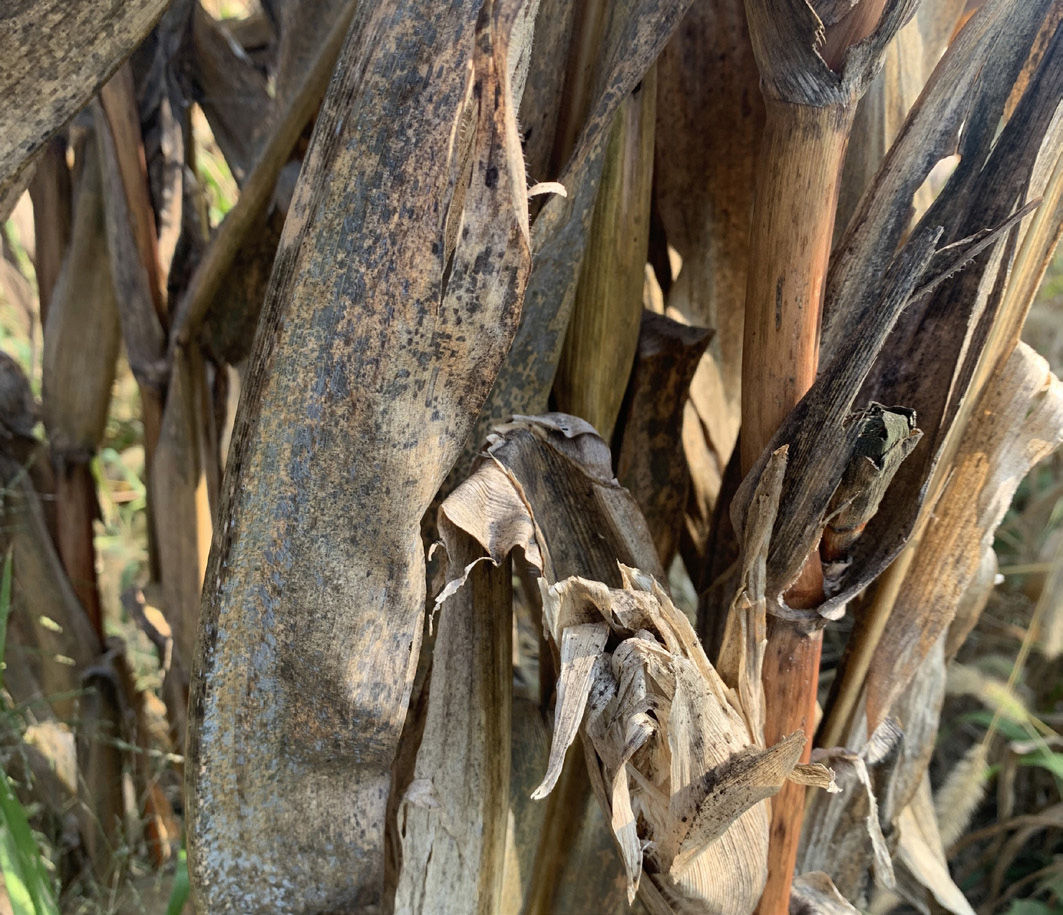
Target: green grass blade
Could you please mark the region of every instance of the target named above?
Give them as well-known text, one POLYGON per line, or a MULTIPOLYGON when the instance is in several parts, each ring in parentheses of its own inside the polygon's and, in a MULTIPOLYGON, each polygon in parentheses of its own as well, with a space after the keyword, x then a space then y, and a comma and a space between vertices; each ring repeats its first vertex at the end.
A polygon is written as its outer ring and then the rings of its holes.
POLYGON ((58 910, 53 893, 49 876, 21 805, 13 791, 7 774, 0 771, 0 865, 14 912, 29 915, 58 915, 58 910))
MULTIPOLYGON (((0 771, 0 867, 13 911, 19 915, 59 915, 47 869, 31 830, 24 809, 16 796, 6 772, 0 771)), ((9 549, 6 556, 0 581, 0 685, 2 685, 3 662, 6 651, 6 634, 11 605, 12 555, 9 549)))
POLYGON ((177 867, 167 908, 166 915, 181 915, 189 896, 190 888, 189 877, 185 850, 182 848, 179 853, 177 867))

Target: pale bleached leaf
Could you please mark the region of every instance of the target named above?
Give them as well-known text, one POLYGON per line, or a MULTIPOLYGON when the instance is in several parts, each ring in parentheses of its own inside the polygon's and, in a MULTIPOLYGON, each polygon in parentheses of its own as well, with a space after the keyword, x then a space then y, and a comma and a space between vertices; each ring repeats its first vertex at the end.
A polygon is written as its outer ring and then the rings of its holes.
POLYGON ((846 900, 834 885, 829 876, 821 871, 816 871, 798 875, 793 882, 789 909, 790 915, 859 915, 859 911, 846 900))
POLYGON ((532 795, 532 799, 541 799, 551 792, 560 774, 565 753, 577 736, 591 686, 594 663, 605 645, 609 632, 608 626, 602 623, 566 626, 561 641, 561 666, 558 679, 554 731, 548 770, 543 781, 532 795))

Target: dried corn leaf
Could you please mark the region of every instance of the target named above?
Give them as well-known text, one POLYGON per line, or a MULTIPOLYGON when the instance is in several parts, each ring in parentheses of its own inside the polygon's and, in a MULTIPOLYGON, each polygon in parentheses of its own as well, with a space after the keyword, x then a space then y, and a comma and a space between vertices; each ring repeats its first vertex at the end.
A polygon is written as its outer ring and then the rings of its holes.
POLYGON ((725 468, 736 439, 739 423, 744 304, 749 261, 749 238, 757 154, 764 118, 763 102, 743 5, 739 0, 710 0, 693 4, 658 62, 658 117, 655 168, 655 203, 667 243, 682 257, 682 266, 667 296, 668 313, 688 323, 713 329, 714 337, 694 376, 682 435, 692 485, 687 530, 690 549, 684 556, 696 586, 710 584, 700 578, 714 507, 725 468))
MULTIPOLYGON (((269 95, 265 77, 236 43, 223 24, 219 23, 197 3, 192 12, 192 76, 201 106, 214 136, 237 183, 242 185, 256 160, 259 151, 271 127, 273 99, 269 95)), ((303 15, 300 20, 305 27, 327 25, 328 19, 315 9, 315 15, 303 15)))
POLYGON ((527 88, 521 100, 518 122, 522 130, 522 142, 530 182, 538 182, 560 172, 560 166, 551 163, 562 102, 566 68, 558 63, 568 58, 577 5, 563 0, 541 0, 537 7, 534 28, 535 36, 528 63, 527 88))
MULTIPOLYGON (((867 739, 865 714, 856 714, 843 743, 850 748, 860 748, 860 756, 865 760, 877 798, 877 812, 882 831, 894 845, 898 821, 925 775, 936 742, 940 713, 945 693, 944 641, 942 637, 893 707, 891 716, 867 739)), ((828 871, 842 892, 853 902, 863 904, 872 888, 872 871, 883 866, 875 863, 881 854, 861 817, 869 812, 867 800, 851 778, 838 778, 846 792, 836 797, 817 796, 811 799, 806 815, 800 861, 804 867, 817 866, 828 871)))
POLYGON ((27 409, 32 405, 28 383, 8 356, 2 363, 1 406, 7 409, 0 424, 7 433, 0 441, 0 478, 3 482, 3 533, 11 556, 13 576, 12 613, 8 620, 9 648, 22 648, 26 674, 10 677, 12 689, 25 701, 49 703, 57 719, 78 721, 80 773, 79 791, 84 801, 78 811, 81 833, 98 878, 108 878, 114 865, 111 851, 122 832, 124 806, 121 787, 122 757, 113 739, 121 735, 122 722, 113 696, 91 677, 99 662, 100 640, 73 588, 54 545, 38 495, 26 468, 11 456, 20 442, 11 434, 23 435, 27 409))
MULTIPOLYGON (((617 561, 645 564, 663 576, 649 533, 633 499, 613 478, 609 450, 587 422, 560 413, 537 417, 519 417, 493 434, 475 473, 445 500, 439 514, 439 530, 448 554, 460 555, 461 530, 467 531, 497 563, 514 548, 520 548, 531 567, 542 570, 548 581, 584 572, 618 585, 621 581, 617 561)), ((506 880, 524 887, 524 897, 517 907, 532 912, 595 910, 609 912, 626 910, 625 882, 610 833, 588 788, 585 764, 578 758, 567 761, 558 787, 545 803, 529 803, 527 798, 546 769, 547 757, 543 746, 542 767, 530 774, 526 758, 513 771, 525 771, 523 779, 514 779, 514 791, 524 784, 527 793, 510 801, 514 816, 510 835, 529 836, 532 858, 506 880)), ((537 706, 522 702, 514 710, 514 732, 529 738, 544 731, 537 706)), ((449 599, 471 570, 457 562, 450 570, 440 600, 449 599)))
POLYGON ((54 290, 45 326, 42 374, 42 413, 53 453, 86 460, 95 452, 104 430, 120 341, 117 306, 107 254, 99 157, 92 143, 87 143, 76 196, 71 241, 54 290))
MULTIPOLYGON (((591 571, 609 585, 619 585, 622 581, 616 563, 640 563, 658 580, 664 580, 664 573, 652 545, 652 538, 635 501, 613 476, 609 448, 586 421, 563 414, 547 414, 538 417, 514 416, 513 422, 497 427, 489 441, 488 454, 500 468, 517 494, 517 500, 507 499, 509 506, 520 505, 534 526, 536 548, 541 552, 541 570, 549 582, 591 571)), ((502 540, 502 555, 512 547, 502 540)), ((528 562, 535 562, 533 555, 526 551, 528 562)), ((490 548, 495 556, 499 546, 490 548)), ((481 541, 486 548, 491 541, 481 541)))
POLYGON ((24 469, 4 455, 0 460, 0 477, 4 482, 4 530, 13 555, 13 620, 19 616, 19 627, 35 650, 37 679, 45 699, 50 702, 58 717, 65 720, 72 717, 77 703, 81 672, 89 667, 99 652, 99 641, 66 575, 46 523, 40 499, 24 469))
MULTIPOLYGON (((1052 444, 1041 439, 1046 435, 1060 437, 1058 382, 1050 378, 1048 389, 1042 387, 1048 366, 1024 347, 1016 350, 1005 371, 996 374, 973 413, 975 420, 966 431, 942 498, 936 503, 933 518, 916 549, 895 607, 904 609, 911 631, 899 639, 895 615, 871 663, 870 685, 887 691, 890 713, 900 719, 906 732, 900 750, 885 772, 877 774, 884 820, 901 830, 900 822, 912 820, 908 805, 915 804, 936 737, 939 713, 944 693, 945 627, 965 600, 984 601, 986 578, 994 566, 987 564, 993 532, 1028 464, 1052 444), (884 649, 888 654, 889 674, 878 658, 884 649), (898 644, 906 644, 909 654, 896 655, 898 644), (946 556, 950 574, 941 575, 946 556)), ((926 891, 954 902, 939 902, 954 911, 968 911, 944 868, 927 855, 921 863, 910 854, 897 859, 902 870, 901 891, 920 910, 929 912, 926 891)), ((861 854, 851 843, 823 834, 822 847, 845 847, 855 867, 861 854)), ((863 712, 855 717, 847 744, 856 745, 866 720, 863 712)), ((810 815, 812 822, 822 818, 824 803, 818 798, 810 815)), ((872 695, 873 709, 883 709, 883 698, 872 695)))
MULTIPOLYGON (((530 413, 545 410, 569 319, 603 165, 605 146, 617 108, 633 89, 660 52, 691 0, 668 0, 664 3, 647 0, 627 0, 610 4, 599 45, 598 69, 592 81, 592 99, 587 117, 579 132, 575 150, 558 179, 567 191, 567 197, 552 196, 538 214, 532 230, 534 265, 529 281, 521 325, 500 375, 482 412, 458 471, 467 474, 476 448, 492 426, 516 413, 530 413)), ((552 47, 542 52, 554 56, 552 47)))
POLYGON ((759 480, 748 517, 749 523, 743 527, 740 557, 734 568, 734 581, 728 580, 728 592, 733 594, 726 618, 726 624, 718 656, 717 667, 721 676, 738 693, 740 709, 744 715, 750 732, 758 743, 763 743, 764 725, 764 706, 762 680, 766 636, 766 562, 772 529, 775 523, 788 455, 784 447, 772 454, 759 480))
POLYGON ((256 329, 263 305, 277 248, 281 237, 286 212, 299 170, 299 162, 287 164, 278 179, 273 201, 240 241, 231 262, 227 265, 216 292, 209 298, 209 306, 202 318, 203 323, 199 335, 205 348, 218 360, 233 365, 241 364, 250 355, 256 329))
MULTIPOLYGON (((1041 192, 1046 174, 1043 151, 1053 143, 1054 113, 1063 84, 1063 70, 1053 56, 1063 53, 1063 35, 1059 31, 1014 113, 998 136, 995 131, 1008 88, 999 80, 985 81, 981 70, 967 71, 960 52, 984 59, 989 53, 1007 69, 1020 67, 1045 10, 1030 13, 1024 5, 1017 21, 995 4, 990 4, 971 23, 946 55, 912 118, 862 205, 877 201, 877 219, 890 212, 890 206, 908 206, 903 181, 897 182, 897 156, 903 154, 916 163, 926 147, 952 138, 965 109, 938 80, 952 79, 960 96, 971 86, 978 116, 968 121, 961 137, 962 162, 922 223, 949 226, 936 261, 943 261, 964 245, 952 240, 985 237, 986 226, 1006 224, 1011 213, 1041 192), (941 130, 951 118, 953 134, 941 130)), ((967 389, 982 387, 986 373, 976 374, 983 351, 986 369, 1007 352, 1025 309, 1013 307, 1005 314, 1003 290, 1025 225, 947 284, 939 281, 953 271, 934 262, 928 272, 936 286, 907 308, 886 341, 860 396, 915 408, 928 439, 900 469, 891 491, 900 494, 923 493, 940 457, 954 446, 953 427, 962 428, 973 405, 967 389), (892 352, 905 353, 901 372, 892 352)), ((875 516, 857 545, 850 573, 872 578, 913 528, 922 497, 901 496, 889 500, 898 509, 875 516)), ((874 270, 875 246, 885 243, 881 234, 841 253, 831 280, 832 291, 848 289, 858 303, 862 294, 846 277, 853 263, 874 270)), ((887 235, 896 229, 880 221, 877 228, 887 235)))
POLYGON ((37 281, 40 317, 42 325, 46 322, 54 287, 58 278, 70 236, 73 206, 72 201, 71 176, 66 160, 67 138, 61 133, 49 141, 38 157, 33 177, 28 189, 33 206, 33 252, 34 270, 37 281))
POLYGON ((194 655, 202 589, 213 531, 212 504, 216 502, 219 471, 211 426, 214 420, 206 387, 205 364, 197 350, 176 349, 159 438, 149 473, 149 491, 152 502, 153 534, 157 548, 161 599, 172 642, 165 671, 167 692, 176 693, 177 712, 171 713, 177 746, 183 746, 185 738, 183 708, 186 704, 190 669, 194 655))
POLYGON ((934 813, 929 780, 925 774, 911 803, 903 810, 896 823, 898 837, 894 860, 897 869, 898 892, 923 915, 931 915, 942 910, 957 915, 973 915, 974 910, 951 877, 934 813))
POLYGON ((80 671, 82 691, 78 709, 77 753, 81 775, 79 782, 80 805, 78 811, 81 834, 96 878, 101 881, 116 881, 120 866, 112 851, 124 837, 125 801, 123 794, 123 758, 117 747, 130 736, 123 697, 115 668, 114 655, 123 650, 119 643, 107 645, 104 654, 80 671))
POLYGON ((635 498, 650 528, 657 551, 663 565, 668 566, 676 552, 690 483, 689 473, 684 464, 682 429, 690 383, 712 332, 703 328, 691 327, 648 311, 643 313, 636 359, 628 392, 616 475, 635 498))
POLYGON ((145 429, 145 449, 150 460, 158 438, 167 368, 165 362, 165 333, 159 318, 164 315, 153 210, 150 202, 131 72, 126 64, 105 88, 98 103, 94 103, 97 147, 99 151, 103 181, 108 252, 127 358, 140 388, 145 429))
MULTIPOLYGON (((136 73, 136 110, 153 220, 148 219, 157 236, 154 255, 163 287, 181 285, 191 262, 197 257, 207 231, 206 208, 195 196, 202 192, 192 173, 194 141, 191 135, 191 120, 186 114, 192 100, 189 95, 188 76, 193 13, 197 4, 186 0, 171 4, 130 62, 136 73)), ((103 103, 107 108, 111 83, 100 92, 103 103)), ((166 309, 156 307, 164 324, 166 309)))
POLYGON ((384 820, 390 773, 417 661, 424 597, 424 560, 418 524, 465 439, 515 331, 528 265, 526 185, 506 74, 513 4, 481 4, 463 1, 444 8, 418 0, 358 5, 285 226, 227 471, 222 517, 228 518, 212 552, 190 708, 189 865, 199 904, 208 907, 373 910, 382 902, 384 820), (468 105, 473 107, 472 166, 456 248, 445 256, 447 212, 466 167, 454 139, 468 105), (380 245, 402 226, 402 246, 380 245))
MULTIPOLYGON (((766 570, 766 598, 776 614, 788 614, 783 596, 798 576, 810 552, 816 548, 831 512, 830 505, 850 466, 863 463, 860 441, 877 410, 870 404, 860 411, 856 402, 867 369, 930 262, 939 231, 926 232, 915 238, 880 285, 878 309, 866 315, 847 340, 847 348, 825 367, 804 399, 793 409, 738 490, 730 511, 736 531, 741 532, 751 515, 748 506, 759 477, 776 449, 788 444, 787 470, 780 496, 776 527, 771 537, 766 570)), ((853 578, 864 583, 865 566, 842 569, 836 591, 817 611, 825 618, 837 618, 856 589, 853 578)))
POLYGON ((1019 483, 1034 465, 1063 441, 1063 385, 1049 372, 1046 361, 1023 343, 992 378, 964 432, 946 488, 934 507, 934 515, 922 537, 869 670, 867 684, 869 722, 880 721, 949 624, 966 589, 979 575, 985 553, 1019 483))
POLYGON ((624 588, 612 589, 602 583, 573 577, 543 588, 544 624, 562 651, 552 765, 538 794, 547 789, 557 769, 556 747, 570 736, 572 719, 582 718, 627 874, 629 901, 644 878, 652 881, 660 894, 679 909, 696 904, 718 912, 749 912, 759 895, 764 881, 768 815, 763 800, 775 794, 799 760, 805 737, 798 733, 766 751, 758 749, 731 692, 709 664, 687 620, 651 577, 622 565, 624 588), (610 634, 614 647, 603 648, 610 634))
POLYGON ((865 295, 866 277, 880 275, 887 269, 908 225, 912 198, 938 161, 958 151, 958 136, 970 110, 992 108, 999 111, 1028 52, 1051 0, 989 0, 961 32, 932 73, 917 105, 885 159, 873 184, 866 192, 832 260, 824 306, 822 349, 827 358, 841 346, 853 326, 857 302, 872 308, 865 295), (992 59, 993 79, 986 79, 986 63, 992 59))
MULTIPOLYGON (((396 912, 497 913, 502 895, 508 813, 510 753, 510 717, 512 678, 512 587, 508 560, 496 566, 488 560, 466 573, 466 584, 441 606, 433 650, 426 720, 410 784, 397 811, 401 856, 395 899, 396 912)), ((482 549, 473 537, 464 535, 461 553, 452 538, 447 558, 462 567, 469 566, 482 549)))
MULTIPOLYGON (((870 184, 945 48, 965 5, 964 0, 944 0, 931 4, 922 4, 915 15, 897 34, 884 51, 882 68, 862 98, 857 111, 847 152, 840 190, 835 235, 837 241, 846 228, 864 192, 870 184)), ((916 217, 920 216, 933 200, 930 185, 922 185, 913 200, 916 217)))
MULTIPOLYGON (((549 733, 540 711, 538 698, 527 698, 514 691, 511 721, 510 792, 507 811, 509 819, 506 834, 505 862, 502 897, 499 908, 500 915, 518 915, 525 910, 525 900, 530 898, 537 889, 532 886, 539 840, 549 805, 529 799, 531 792, 541 779, 549 751, 549 733)), ((609 856, 601 867, 590 855, 580 854, 577 859, 600 872, 612 865, 612 871, 620 871, 613 862, 617 856, 612 848, 605 848, 609 856)), ((606 831, 602 824, 595 835, 606 831)))
MULTIPOLYGON (((596 788, 625 863, 629 899, 646 880, 646 906, 708 905, 713 912, 749 912, 763 887, 768 815, 763 801, 793 772, 805 741, 799 733, 767 751, 761 750, 736 694, 710 666, 691 626, 653 577, 620 563, 619 588, 567 572, 571 566, 604 561, 579 544, 588 530, 617 531, 616 509, 631 501, 620 489, 612 498, 607 449, 584 422, 555 414, 541 419, 519 418, 494 437, 478 472, 443 503, 441 528, 446 531, 456 518, 465 517, 487 554, 498 557, 517 545, 541 559, 543 624, 557 652, 559 670, 553 746, 544 779, 534 796, 542 796, 559 780, 563 755, 582 726, 596 788), (576 473, 585 482, 577 489, 567 489, 565 481, 576 473)), ((830 784, 829 772, 806 766, 794 774, 803 783, 830 784)), ((450 573, 449 594, 470 572, 459 561, 450 573)), ((614 564, 624 542, 608 534, 614 564)), ((780 482, 786 459, 781 454, 773 478, 780 482)), ((642 535, 629 543, 649 540, 644 529, 642 535)))
MULTIPOLYGON (((978 570, 968 584, 957 605, 954 617, 948 628, 947 639, 945 646, 945 657, 949 660, 953 659, 977 624, 995 586, 998 573, 998 564, 996 552, 991 546, 983 551, 978 570)), ((1042 595, 1056 595, 1059 599, 1063 599, 1063 586, 1055 586, 1047 580, 1042 595)))
POLYGON ((267 0, 263 5, 274 25, 277 35, 275 70, 275 99, 278 110, 288 104, 300 90, 300 85, 315 64, 319 49, 326 41, 331 29, 349 13, 350 0, 325 0, 316 6, 312 15, 307 15, 306 9, 299 0, 267 0))
POLYGON ((176 655, 186 669, 194 654, 200 595, 212 533, 207 463, 214 458, 209 445, 212 424, 203 359, 197 352, 178 350, 175 355, 159 441, 151 470, 150 481, 156 521, 155 537, 159 547, 160 574, 165 598, 166 619, 171 629, 176 655))
MULTIPOLYGON (((187 345, 195 338, 208 309, 221 307, 227 299, 222 290, 232 275, 235 265, 251 260, 267 279, 277 246, 270 227, 263 227, 262 220, 275 196, 284 201, 285 210, 291 193, 291 183, 281 182, 291 154, 308 123, 317 113, 344 43, 353 14, 354 0, 348 0, 339 16, 333 21, 312 65, 304 74, 296 90, 276 114, 274 129, 265 142, 236 202, 214 234, 176 306, 171 337, 172 344, 187 345)), ((249 312, 253 311, 256 319, 262 300, 253 278, 241 278, 240 286, 251 287, 243 301, 248 304, 236 317, 236 323, 250 320, 249 312)))
POLYGON ((48 434, 56 480, 57 541, 63 564, 79 600, 100 636, 103 631, 97 583, 93 523, 98 513, 95 482, 89 464, 103 435, 115 372, 120 340, 117 304, 108 260, 99 159, 93 142, 86 143, 76 201, 72 236, 54 288, 44 327, 44 350, 42 372, 42 414, 48 434))
POLYGON ((896 884, 890 852, 883 834, 879 813, 879 803, 871 780, 878 767, 887 766, 896 755, 902 735, 897 723, 888 718, 857 753, 841 748, 813 751, 813 759, 830 766, 840 789, 838 793, 813 795, 805 816, 797 865, 799 871, 823 871, 828 873, 841 894, 853 903, 860 904, 867 892, 866 877, 868 871, 873 870, 876 882, 889 890, 896 884))
MULTIPOLYGON (((834 593, 818 610, 823 617, 836 617, 851 596, 875 577, 896 556, 914 525, 925 487, 958 416, 1002 299, 1003 278, 1014 255, 1014 242, 1003 235, 1023 211, 1044 143, 1051 142, 1052 119, 1063 84, 1063 68, 1054 66, 1054 54, 1063 53, 1063 32, 1059 32, 1011 119, 997 136, 982 119, 978 128, 964 134, 964 162, 907 243, 896 256, 877 297, 853 290, 852 306, 842 309, 852 323, 810 392, 786 419, 770 447, 791 443, 790 462, 768 564, 769 600, 793 584, 807 557, 821 537, 827 509, 860 433, 850 414, 863 402, 899 403, 916 410, 928 441, 901 465, 886 495, 892 510, 875 514, 854 546, 850 565, 840 572, 834 593), (987 246, 994 247, 948 283, 943 281, 987 246), (950 229, 938 248, 942 222, 950 229), (878 304, 869 312, 866 304, 877 298, 878 304)), ((748 478, 733 509, 740 519, 753 482, 748 478)), ((1002 93, 986 89, 987 99, 1003 104, 1002 93)))
MULTIPOLYGON (((927 434, 927 445, 900 469, 896 491, 912 491, 927 478, 943 448, 948 446, 952 425, 965 422, 974 403, 967 393, 977 395, 990 368, 1011 351, 1026 308, 1003 312, 1005 282, 1031 223, 1027 220, 958 275, 941 284, 903 313, 883 351, 906 353, 902 372, 884 361, 871 370, 864 394, 884 402, 905 404, 918 412, 920 425, 927 434), (984 351, 987 362, 978 374, 984 351)), ((983 110, 965 126, 960 151, 963 159, 944 190, 924 218, 923 224, 948 226, 942 241, 950 244, 935 258, 942 261, 961 239, 985 237, 985 228, 1001 225, 1042 194, 1048 171, 1043 160, 1056 158, 1053 154, 1063 123, 1056 111, 1063 91, 1063 30, 1061 26, 1010 120, 997 135, 997 122, 983 110)), ((934 280, 952 272, 934 264, 928 274, 934 280)), ((882 536, 882 523, 872 525, 873 534, 882 536)))
POLYGON ((19 169, 63 123, 76 113, 145 36, 167 5, 167 0, 130 0, 121 4, 70 3, 65 0, 44 0, 40 2, 21 3, 5 8, 4 27, 0 35, 0 58, 5 62, 0 72, 0 95, 5 101, 0 117, 0 200, 17 181, 19 169))
MULTIPOLYGON (((644 890, 646 906, 684 904, 683 899, 721 899, 722 911, 745 912, 753 906, 763 884, 767 815, 761 800, 773 794, 794 768, 805 741, 801 734, 767 752, 757 750, 733 693, 712 669, 690 625, 653 578, 622 564, 612 566, 621 587, 572 575, 573 567, 614 562, 631 552, 654 556, 640 514, 610 476, 608 450, 585 422, 553 414, 539 419, 519 418, 494 437, 479 470, 443 504, 442 518, 465 516, 482 537, 485 552, 496 557, 519 545, 542 562, 543 621, 558 647, 559 675, 554 747, 538 794, 544 793, 560 775, 560 759, 583 721, 595 788, 623 854, 629 895, 642 880, 643 848, 657 871, 644 890), (646 847, 645 820, 650 819, 657 845, 646 847), (621 646, 605 651, 606 638, 623 638, 621 646), (657 718, 674 723, 661 732, 651 708, 657 718), (485 519, 475 508, 497 510, 485 519)), ((829 773, 804 768, 796 778, 829 784, 829 773)), ((459 563, 452 571, 450 592, 469 571, 459 563)))
POLYGON ((855 908, 845 899, 834 885, 829 876, 822 872, 809 872, 795 877, 792 885, 789 909, 790 915, 859 915, 859 910, 855 908))
MULTIPOLYGON (((939 496, 950 473, 959 442, 989 377, 1013 347, 1029 302, 1030 290, 1056 227, 1048 228, 1053 215, 1040 212, 1025 219, 995 251, 980 257, 953 282, 944 283, 952 271, 932 265, 930 296, 919 296, 895 328, 882 353, 903 352, 905 369, 897 372, 897 361, 883 358, 870 375, 863 396, 903 402, 916 409, 928 437, 901 470, 886 499, 893 509, 872 519, 856 550, 852 565, 870 579, 910 533, 931 515, 917 515, 928 490, 931 505, 939 496)), ((980 112, 974 136, 982 146, 977 153, 965 150, 964 163, 922 222, 944 221, 951 226, 947 238, 972 232, 968 239, 942 248, 935 260, 943 260, 974 242, 976 249, 991 237, 983 228, 1018 203, 1044 193, 1056 209, 1063 189, 1063 166, 1052 154, 1063 119, 1055 113, 1063 70, 1040 68, 1015 112, 992 143, 997 117, 980 112)), ((954 141, 968 102, 1000 110, 1005 92, 985 83, 982 69, 961 55, 991 56, 1009 69, 1020 66, 1046 11, 989 2, 970 22, 950 48, 862 206, 873 209, 881 232, 902 231, 886 217, 891 206, 906 208, 912 188, 905 186, 903 156, 916 163, 927 147, 954 141), (970 97, 955 111, 951 106, 965 93, 970 97), (947 80, 955 80, 956 97, 951 94, 947 80), (947 121, 953 126, 938 134, 947 121)), ((910 549, 876 598, 839 695, 844 701, 828 723, 836 735, 860 690, 914 549, 910 549)), ((840 253, 830 279, 831 289, 858 292, 848 271, 855 263, 874 271, 878 235, 870 239, 858 232, 840 253)), ((1057 28, 1053 53, 1063 52, 1062 35, 1057 28)), ((964 144, 974 142, 965 131, 964 144)))
MULTIPOLYGON (((882 773, 876 773, 876 783, 879 787, 881 816, 887 832, 892 832, 901 811, 909 804, 926 772, 936 747, 940 720, 946 689, 945 641, 943 636, 933 647, 904 692, 895 703, 889 719, 898 722, 903 732, 896 753, 882 773)), ((864 724, 863 716, 858 716, 858 727, 864 724)))
POLYGON ((559 410, 586 418, 607 441, 611 441, 637 348, 648 242, 650 202, 653 172, 653 147, 656 92, 656 67, 651 67, 634 92, 620 104, 604 154, 604 164, 570 320, 552 388, 559 410))

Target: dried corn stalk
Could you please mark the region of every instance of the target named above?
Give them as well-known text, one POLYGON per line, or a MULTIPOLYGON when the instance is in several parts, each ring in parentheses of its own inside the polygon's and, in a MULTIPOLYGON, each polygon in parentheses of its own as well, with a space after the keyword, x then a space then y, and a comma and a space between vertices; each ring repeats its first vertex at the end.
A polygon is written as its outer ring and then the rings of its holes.
POLYGON ((456 2, 443 9, 423 0, 359 5, 321 114, 281 240, 227 470, 222 518, 208 571, 190 713, 188 833, 190 869, 199 904, 208 908, 375 911, 383 898, 384 826, 391 769, 418 659, 425 585, 419 521, 456 458, 513 337, 529 267, 526 188, 507 76, 507 45, 515 4, 456 2), (459 127, 467 117, 473 128, 467 150, 459 146, 459 127), (401 230, 403 245, 380 244, 401 230))

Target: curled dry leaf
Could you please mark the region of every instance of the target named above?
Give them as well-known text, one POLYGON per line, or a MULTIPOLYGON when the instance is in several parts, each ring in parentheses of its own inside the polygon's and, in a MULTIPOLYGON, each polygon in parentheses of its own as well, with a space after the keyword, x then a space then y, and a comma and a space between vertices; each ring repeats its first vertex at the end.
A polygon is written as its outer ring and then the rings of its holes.
POLYGON ((535 796, 548 794, 560 771, 564 751, 582 721, 594 781, 604 797, 608 819, 622 853, 631 901, 644 874, 678 911, 694 903, 716 912, 748 913, 759 895, 766 873, 767 807, 759 802, 775 794, 798 762, 805 739, 796 733, 768 750, 758 746, 737 706, 737 696, 711 667, 688 621, 652 577, 622 565, 623 588, 613 589, 601 583, 573 576, 550 587, 542 581, 544 623, 553 643, 561 648, 554 736, 549 769, 535 796))
POLYGON ((820 548, 824 561, 825 590, 828 595, 837 590, 839 576, 847 566, 851 548, 876 512, 898 468, 922 437, 922 432, 915 426, 916 418, 914 411, 901 408, 889 408, 873 403, 861 418, 857 440, 851 457, 828 507, 829 516, 824 530, 820 548))
MULTIPOLYGON (((738 915, 752 910, 765 881, 769 815, 765 804, 789 776, 805 784, 832 785, 830 772, 820 766, 796 767, 805 740, 798 732, 765 751, 754 725, 760 713, 742 709, 740 694, 759 691, 759 677, 744 679, 739 690, 731 688, 709 663, 692 627, 653 576, 619 562, 619 586, 575 575, 557 576, 572 560, 558 553, 565 536, 553 540, 552 520, 563 530, 559 506, 542 506, 541 494, 526 490, 522 483, 545 476, 542 465, 532 474, 521 449, 549 464, 559 448, 602 495, 616 488, 615 500, 641 520, 629 497, 609 478, 608 449, 581 421, 555 414, 539 418, 518 417, 495 436, 478 470, 441 505, 440 528, 452 566, 440 599, 452 596, 475 571, 458 542, 458 529, 478 540, 494 563, 518 545, 542 574, 543 627, 556 654, 559 669, 553 743, 545 777, 533 796, 544 797, 558 781, 567 749, 581 732, 595 790, 622 855, 630 901, 641 886, 643 902, 654 912, 686 911, 693 907, 738 915)), ((616 512, 603 499, 584 501, 582 523, 608 531, 615 524, 616 512)), ((746 597, 752 607, 763 607, 763 542, 758 561, 751 558, 746 597)), ((776 491, 785 465, 785 451, 772 465, 776 491)))
POLYGON ((844 896, 856 903, 866 891, 865 876, 870 862, 878 885, 891 889, 896 885, 892 862, 879 817, 879 805, 872 782, 873 770, 896 757, 901 735, 900 727, 888 718, 858 753, 842 748, 813 751, 813 759, 831 766, 840 790, 833 796, 815 795, 805 820, 798 869, 802 871, 827 870, 844 896))

